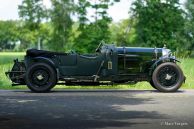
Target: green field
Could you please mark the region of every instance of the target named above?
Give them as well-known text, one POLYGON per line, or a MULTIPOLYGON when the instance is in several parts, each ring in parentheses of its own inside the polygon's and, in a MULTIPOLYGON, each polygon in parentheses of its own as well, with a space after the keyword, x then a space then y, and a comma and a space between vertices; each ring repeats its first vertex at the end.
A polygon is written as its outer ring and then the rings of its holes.
MULTIPOLYGON (((0 53, 0 89, 22 89, 27 87, 25 86, 21 86, 13 87, 12 88, 11 83, 9 80, 5 75, 5 72, 12 68, 13 63, 13 59, 17 58, 22 59, 25 53, 3 52, 4 53, 0 53)), ((123 85, 105 86, 89 86, 85 87, 77 86, 57 86, 56 88, 76 89, 110 89, 108 88, 117 89, 152 89, 152 87, 146 82, 141 82, 134 85, 123 85)), ((194 58, 187 58, 185 59, 180 59, 181 63, 179 63, 180 67, 182 68, 184 73, 187 78, 186 83, 181 87, 185 89, 190 89, 194 88, 194 58)))

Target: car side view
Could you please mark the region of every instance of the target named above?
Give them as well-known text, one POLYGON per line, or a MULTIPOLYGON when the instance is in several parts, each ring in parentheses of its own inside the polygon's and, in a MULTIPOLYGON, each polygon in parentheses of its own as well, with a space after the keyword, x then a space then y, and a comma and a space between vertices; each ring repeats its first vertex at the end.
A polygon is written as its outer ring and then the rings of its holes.
POLYGON ((96 50, 96 53, 92 54, 79 54, 74 52, 68 53, 63 53, 32 49, 27 50, 24 60, 20 61, 16 60, 15 59, 13 67, 10 71, 6 72, 6 74, 11 80, 13 84, 11 85, 27 85, 29 89, 35 92, 47 92, 51 90, 54 86, 58 84, 71 85, 84 85, 82 86, 91 85, 124 84, 134 83, 142 81, 148 81, 152 87, 162 92, 173 92, 177 91, 185 80, 185 77, 180 67, 176 64, 178 61, 175 56, 172 56, 171 50, 164 48, 150 48, 128 47, 116 47, 115 45, 107 44, 100 43, 96 50))

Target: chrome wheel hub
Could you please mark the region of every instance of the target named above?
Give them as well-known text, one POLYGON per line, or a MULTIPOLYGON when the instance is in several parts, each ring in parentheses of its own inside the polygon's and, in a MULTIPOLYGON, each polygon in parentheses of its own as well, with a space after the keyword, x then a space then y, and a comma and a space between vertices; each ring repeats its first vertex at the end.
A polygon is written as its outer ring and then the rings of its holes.
POLYGON ((164 79, 168 80, 171 80, 172 76, 168 74, 166 74, 166 78, 164 79))
POLYGON ((43 80, 44 78, 42 74, 38 75, 36 78, 39 80, 43 80))

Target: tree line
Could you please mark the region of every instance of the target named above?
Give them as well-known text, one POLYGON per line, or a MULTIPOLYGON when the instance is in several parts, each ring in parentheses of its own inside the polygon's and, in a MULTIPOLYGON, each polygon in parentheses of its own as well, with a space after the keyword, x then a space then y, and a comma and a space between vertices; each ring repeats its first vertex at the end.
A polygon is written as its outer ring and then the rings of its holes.
POLYGON ((11 50, 20 51, 28 49, 26 48, 36 47, 40 43, 41 47, 44 49, 59 51, 77 50, 79 52, 93 52, 95 48, 102 40, 108 43, 113 43, 119 46, 129 46, 152 47, 163 47, 164 45, 183 56, 190 56, 194 48, 194 0, 187 0, 185 4, 181 5, 179 0, 135 0, 130 8, 129 6, 129 18, 116 23, 112 19, 108 14, 108 9, 115 4, 119 3, 121 0, 81 0, 77 1, 71 0, 51 0, 51 8, 46 8, 43 3, 43 0, 23 0, 21 5, 18 6, 20 20, 14 21, 0 21, 0 50, 11 50), (93 10, 93 15, 89 18, 88 13, 93 10))

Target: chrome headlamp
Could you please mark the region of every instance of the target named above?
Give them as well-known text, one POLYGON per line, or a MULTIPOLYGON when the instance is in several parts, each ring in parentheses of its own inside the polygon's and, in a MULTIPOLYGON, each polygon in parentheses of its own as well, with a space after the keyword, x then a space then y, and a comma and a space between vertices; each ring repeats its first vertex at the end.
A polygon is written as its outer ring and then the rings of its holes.
POLYGON ((169 57, 171 54, 171 50, 169 49, 163 48, 162 51, 162 56, 165 57, 169 57))

